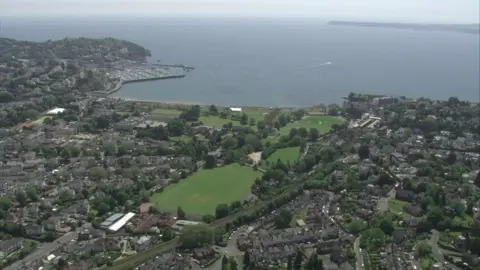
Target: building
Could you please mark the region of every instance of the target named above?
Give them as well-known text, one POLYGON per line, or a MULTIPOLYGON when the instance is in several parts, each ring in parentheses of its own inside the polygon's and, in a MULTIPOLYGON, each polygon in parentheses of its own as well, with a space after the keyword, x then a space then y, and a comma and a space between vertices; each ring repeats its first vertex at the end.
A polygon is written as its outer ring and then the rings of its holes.
POLYGON ((126 225, 129 220, 135 216, 135 214, 131 212, 130 212, 126 214, 120 219, 110 226, 108 228, 109 231, 112 232, 116 232, 125 225, 126 225))
POLYGON ((239 113, 243 111, 244 110, 240 107, 231 107, 230 110, 232 112, 239 112, 239 113))
POLYGON ((2 241, 0 243, 0 259, 2 259, 6 257, 14 252, 18 250, 22 247, 23 240, 20 238, 13 238, 8 240, 2 241))
POLYGON ((101 228, 107 229, 108 228, 114 223, 120 219, 125 215, 121 213, 116 213, 107 218, 105 221, 100 224, 101 228))
POLYGON ((45 114, 50 115, 56 115, 60 113, 62 113, 67 109, 61 108, 55 108, 51 110, 50 110, 45 114))
POLYGON ((180 230, 183 229, 184 226, 192 226, 201 224, 201 222, 192 221, 184 220, 177 220, 173 226, 171 227, 174 229, 180 230))

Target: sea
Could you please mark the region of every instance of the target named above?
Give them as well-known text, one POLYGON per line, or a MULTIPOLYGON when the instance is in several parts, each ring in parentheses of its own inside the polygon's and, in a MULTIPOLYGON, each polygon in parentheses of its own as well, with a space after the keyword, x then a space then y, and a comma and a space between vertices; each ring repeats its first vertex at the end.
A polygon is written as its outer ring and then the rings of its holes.
POLYGON ((122 17, 24 18, 2 17, 0 36, 24 40, 42 41, 67 37, 113 37, 133 41, 149 49, 153 53, 150 61, 168 64, 183 64, 196 68, 183 79, 177 79, 142 82, 124 85, 114 96, 138 99, 234 106, 288 106, 303 107, 321 104, 340 103, 350 92, 444 99, 453 96, 466 100, 478 102, 480 98, 480 35, 445 32, 426 32, 409 30, 332 26, 322 19, 281 19, 165 17, 122 17))

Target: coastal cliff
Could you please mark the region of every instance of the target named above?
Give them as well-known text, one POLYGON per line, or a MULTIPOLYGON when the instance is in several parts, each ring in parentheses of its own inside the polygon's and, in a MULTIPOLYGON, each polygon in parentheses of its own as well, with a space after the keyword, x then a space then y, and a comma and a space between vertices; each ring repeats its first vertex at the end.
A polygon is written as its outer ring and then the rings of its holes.
POLYGON ((327 24, 332 25, 352 26, 361 27, 370 27, 381 28, 404 29, 422 31, 443 31, 464 33, 471 34, 480 34, 480 24, 417 24, 395 23, 390 23, 368 22, 339 21, 331 21, 327 24))

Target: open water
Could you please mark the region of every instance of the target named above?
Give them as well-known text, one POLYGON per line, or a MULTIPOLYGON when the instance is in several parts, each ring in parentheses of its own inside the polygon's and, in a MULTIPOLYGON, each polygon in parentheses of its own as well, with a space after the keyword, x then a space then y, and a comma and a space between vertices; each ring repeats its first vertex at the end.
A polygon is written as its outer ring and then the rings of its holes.
POLYGON ((480 43, 478 35, 442 32, 425 32, 404 30, 334 26, 326 25, 326 21, 274 19, 265 20, 213 18, 84 18, 24 19, 8 17, 2 19, 1 36, 38 41, 80 36, 97 37, 109 36, 131 40, 150 49, 153 55, 152 62, 161 59, 164 64, 185 64, 197 68, 184 79, 153 81, 125 85, 115 96, 143 99, 193 102, 207 104, 266 106, 305 106, 338 102, 350 92, 399 95, 445 99, 451 96, 478 102, 480 98, 480 43))

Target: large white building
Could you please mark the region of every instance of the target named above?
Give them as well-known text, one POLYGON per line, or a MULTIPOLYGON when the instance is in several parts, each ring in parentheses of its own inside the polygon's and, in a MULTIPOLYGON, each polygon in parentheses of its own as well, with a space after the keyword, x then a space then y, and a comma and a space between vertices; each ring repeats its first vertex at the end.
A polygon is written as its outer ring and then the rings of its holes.
POLYGON ((124 226, 126 225, 129 220, 135 216, 135 213, 130 212, 124 215, 124 216, 109 227, 108 230, 111 232, 116 232, 124 226))

